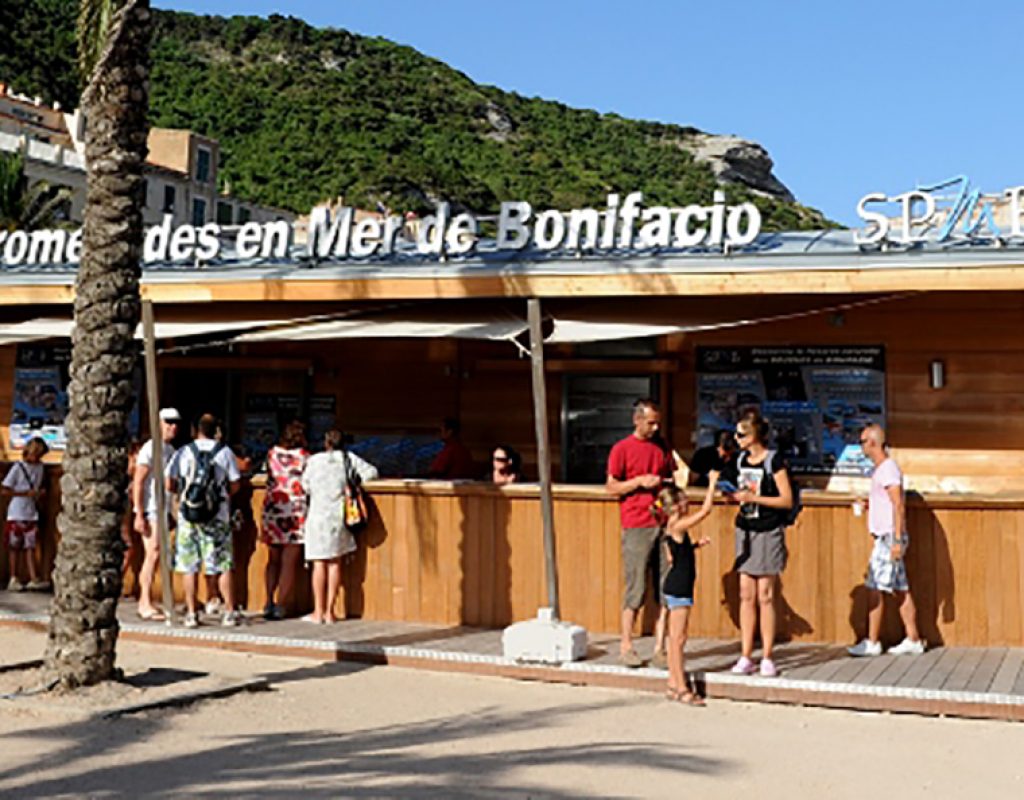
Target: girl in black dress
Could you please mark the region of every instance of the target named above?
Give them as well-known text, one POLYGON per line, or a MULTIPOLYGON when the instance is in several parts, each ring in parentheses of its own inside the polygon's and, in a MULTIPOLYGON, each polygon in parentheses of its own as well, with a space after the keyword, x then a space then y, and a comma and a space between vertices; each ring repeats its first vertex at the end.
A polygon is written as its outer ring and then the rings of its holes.
POLYGON ((702 538, 695 543, 690 539, 689 530, 711 514, 713 497, 719 474, 713 470, 709 475, 709 483, 703 503, 698 511, 688 514, 688 501, 684 491, 674 485, 661 489, 654 508, 664 522, 666 549, 671 566, 663 582, 663 597, 669 612, 669 634, 668 657, 669 673, 667 699, 701 707, 705 702, 688 686, 684 666, 684 653, 690 613, 693 603, 696 574, 695 549, 710 543, 710 538, 702 538))

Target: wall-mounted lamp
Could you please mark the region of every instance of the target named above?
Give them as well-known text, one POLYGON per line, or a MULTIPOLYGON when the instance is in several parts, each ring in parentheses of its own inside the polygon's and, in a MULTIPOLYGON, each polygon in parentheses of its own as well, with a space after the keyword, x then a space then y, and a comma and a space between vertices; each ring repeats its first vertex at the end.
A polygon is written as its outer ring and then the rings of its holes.
POLYGON ((930 388, 934 390, 941 389, 945 386, 945 366, 943 360, 935 359, 930 362, 929 379, 930 388))

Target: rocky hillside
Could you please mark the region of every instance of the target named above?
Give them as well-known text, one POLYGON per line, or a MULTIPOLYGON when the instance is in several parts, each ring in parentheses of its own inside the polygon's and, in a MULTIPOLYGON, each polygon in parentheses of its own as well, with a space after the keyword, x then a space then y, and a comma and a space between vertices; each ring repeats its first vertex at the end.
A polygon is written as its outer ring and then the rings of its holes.
MULTIPOLYGON (((469 77, 411 48, 334 29, 317 29, 295 18, 210 17, 163 11, 157 13, 152 90, 152 121, 156 126, 189 128, 220 139, 222 151, 221 181, 236 195, 302 212, 324 198, 343 196, 347 202, 372 207, 379 202, 397 210, 426 208, 439 198, 482 213, 494 211, 502 199, 525 199, 539 206, 564 208, 603 204, 607 192, 642 190, 648 203, 707 203, 714 187, 725 185, 730 203, 751 199, 763 210, 766 227, 783 230, 826 225, 820 213, 796 203, 791 192, 772 174, 772 160, 760 145, 730 136, 715 136, 694 128, 625 119, 475 84, 469 77)), ((0 78, 19 90, 74 106, 78 91, 72 40, 75 0, 5 0, 0 5, 0 78)))

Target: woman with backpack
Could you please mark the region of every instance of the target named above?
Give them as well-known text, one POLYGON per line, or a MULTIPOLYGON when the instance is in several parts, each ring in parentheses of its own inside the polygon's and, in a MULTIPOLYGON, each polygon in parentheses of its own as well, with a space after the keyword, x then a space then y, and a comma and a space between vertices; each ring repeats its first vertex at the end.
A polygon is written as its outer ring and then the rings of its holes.
POLYGON ((732 669, 732 673, 749 674, 759 671, 752 658, 759 615, 763 654, 759 670, 763 677, 776 677, 778 671, 772 659, 776 622, 774 602, 777 579, 786 566, 785 526, 791 521, 790 511, 795 505, 794 489, 789 479, 786 461, 781 454, 766 447, 770 427, 757 410, 748 411, 737 423, 735 434, 741 453, 729 467, 729 477, 739 489, 730 497, 740 504, 736 520, 736 570, 739 574, 741 656, 732 669))

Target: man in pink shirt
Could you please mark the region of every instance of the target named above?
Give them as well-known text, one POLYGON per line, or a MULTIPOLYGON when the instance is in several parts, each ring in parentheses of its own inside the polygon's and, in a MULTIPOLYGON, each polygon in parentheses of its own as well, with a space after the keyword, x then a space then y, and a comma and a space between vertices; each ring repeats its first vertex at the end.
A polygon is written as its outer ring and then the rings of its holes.
MULTIPOLYGON (((637 611, 642 606, 646 587, 647 564, 661 539, 661 527, 650 510, 662 485, 672 479, 673 459, 663 441, 657 436, 661 420, 659 408, 652 400, 644 399, 634 403, 634 432, 614 445, 609 454, 606 485, 607 491, 619 498, 622 529, 622 556, 624 572, 624 590, 620 650, 620 662, 627 667, 640 667, 644 663, 633 647, 632 635, 637 611)), ((655 631, 654 666, 664 666, 664 640, 666 611, 663 606, 655 631)), ((660 580, 656 595, 661 603, 660 580)))
POLYGON ((899 609, 906 631, 906 636, 902 642, 887 651, 892 655, 915 655, 923 653, 925 648, 916 626, 916 610, 910 591, 904 560, 909 541, 906 525, 905 502, 901 471, 893 459, 888 456, 885 433, 878 424, 866 426, 861 434, 860 442, 864 453, 874 464, 869 499, 868 521, 869 531, 875 541, 868 568, 865 583, 868 593, 868 637, 847 650, 852 656, 877 656, 882 654, 880 635, 883 613, 882 592, 895 597, 899 600, 899 609))

